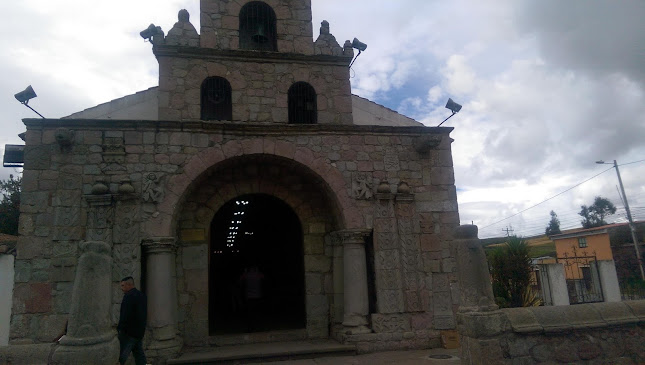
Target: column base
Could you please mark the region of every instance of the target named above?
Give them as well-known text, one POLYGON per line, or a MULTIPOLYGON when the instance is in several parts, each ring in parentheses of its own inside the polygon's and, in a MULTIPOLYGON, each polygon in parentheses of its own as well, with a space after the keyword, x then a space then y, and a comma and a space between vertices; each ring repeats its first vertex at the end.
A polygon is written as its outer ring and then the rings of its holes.
POLYGON ((118 363, 119 352, 120 344, 115 334, 112 339, 106 342, 83 345, 60 345, 54 352, 52 359, 52 364, 86 364, 90 365, 113 364, 118 363))
POLYGON ((347 335, 354 335, 372 333, 372 331, 369 327, 365 326, 347 326, 343 325, 343 333, 347 335))
POLYGON ((361 334, 370 333, 373 331, 368 327, 368 323, 367 317, 362 315, 356 314, 345 314, 344 319, 342 323, 343 329, 344 334, 361 334))
POLYGON ((179 354, 183 345, 183 341, 179 338, 175 337, 175 338, 167 340, 153 340, 149 343, 145 349, 146 357, 150 359, 162 359, 166 360, 169 359, 176 358, 179 354))

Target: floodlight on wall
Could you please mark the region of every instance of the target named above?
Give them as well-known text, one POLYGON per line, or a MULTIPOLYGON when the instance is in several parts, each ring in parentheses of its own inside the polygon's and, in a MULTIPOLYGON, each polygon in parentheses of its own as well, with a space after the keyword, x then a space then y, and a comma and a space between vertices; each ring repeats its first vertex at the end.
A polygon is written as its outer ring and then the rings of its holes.
POLYGON ((353 48, 358 50, 359 51, 352 61, 349 66, 349 68, 351 68, 353 64, 358 57, 361 53, 361 52, 366 50, 367 46, 365 43, 361 42, 356 38, 354 38, 352 44, 352 46, 353 48))
POLYGON ((437 127, 441 126, 442 124, 453 116, 461 110, 462 106, 462 105, 455 103, 450 97, 445 107, 446 108, 450 110, 451 110, 452 114, 439 124, 437 127))
POLYGON ((38 96, 37 95, 30 84, 26 89, 14 95, 17 100, 40 116, 41 118, 45 119, 45 117, 43 116, 38 112, 30 106, 28 105, 28 101, 38 96))

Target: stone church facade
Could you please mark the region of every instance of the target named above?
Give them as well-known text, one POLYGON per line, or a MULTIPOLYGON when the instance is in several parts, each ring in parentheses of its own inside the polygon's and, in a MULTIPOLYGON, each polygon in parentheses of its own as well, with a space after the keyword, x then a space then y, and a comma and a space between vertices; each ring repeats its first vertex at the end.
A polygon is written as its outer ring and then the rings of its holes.
MULTIPOLYGON (((145 92, 149 97, 143 104, 111 105, 112 110, 97 117, 91 109, 59 120, 26 119, 22 201, 10 335, 10 345, 49 343, 67 327, 67 351, 109 343, 112 347, 120 300, 119 279, 131 275, 148 296, 148 332, 145 343, 151 356, 172 356, 185 348, 200 348, 242 343, 330 338, 357 345, 358 351, 439 346, 439 330, 454 328, 458 296, 452 233, 459 223, 451 150, 450 128, 432 128, 413 123, 387 123, 356 108, 370 103, 351 94, 348 66, 354 55, 350 41, 339 46, 325 21, 314 43, 309 0, 279 0, 253 1, 201 0, 201 29, 198 35, 185 10, 167 35, 157 32, 152 36, 153 52, 159 64, 159 87, 145 92), (258 266, 271 281, 274 301, 266 308, 279 320, 251 333, 225 321, 236 313, 234 279, 250 265, 258 266), (243 225, 241 203, 250 215, 257 203, 265 214, 253 231, 243 225)), ((386 110, 392 121, 406 119, 386 110)))

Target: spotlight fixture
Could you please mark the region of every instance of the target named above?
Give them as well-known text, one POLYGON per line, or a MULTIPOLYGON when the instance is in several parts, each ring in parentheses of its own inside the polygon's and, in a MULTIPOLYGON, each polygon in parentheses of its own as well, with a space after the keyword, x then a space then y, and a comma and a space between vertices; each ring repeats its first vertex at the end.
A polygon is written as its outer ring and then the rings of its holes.
POLYGON ((37 95, 30 84, 26 89, 14 95, 17 100, 40 116, 41 118, 45 119, 45 117, 43 116, 38 112, 30 106, 28 105, 28 101, 38 96, 37 95))
POLYGON ((349 68, 351 68, 353 64, 358 57, 361 53, 361 52, 366 50, 367 46, 366 44, 361 42, 356 38, 354 38, 352 44, 352 46, 353 48, 358 50, 359 51, 352 61, 349 66, 349 68))
POLYGON ((445 107, 446 108, 450 110, 451 110, 452 114, 439 124, 437 127, 441 126, 442 124, 453 116, 462 109, 462 105, 455 103, 450 97, 445 107))

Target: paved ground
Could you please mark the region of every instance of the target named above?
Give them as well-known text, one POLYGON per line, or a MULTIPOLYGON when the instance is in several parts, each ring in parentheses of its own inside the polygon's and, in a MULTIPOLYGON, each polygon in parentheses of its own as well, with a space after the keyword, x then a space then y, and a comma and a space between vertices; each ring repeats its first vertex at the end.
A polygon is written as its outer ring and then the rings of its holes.
POLYGON ((420 350, 398 351, 383 352, 351 356, 329 357, 323 357, 311 359, 281 361, 273 362, 266 362, 261 364, 272 365, 344 365, 346 364, 357 365, 365 364, 374 365, 396 364, 407 365, 419 364, 422 365, 455 365, 460 364, 459 349, 448 350, 444 349, 432 349, 430 350, 420 350), (430 356, 437 356, 448 357, 447 359, 431 359, 430 356))

